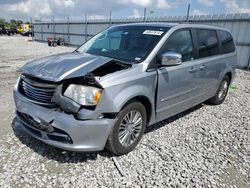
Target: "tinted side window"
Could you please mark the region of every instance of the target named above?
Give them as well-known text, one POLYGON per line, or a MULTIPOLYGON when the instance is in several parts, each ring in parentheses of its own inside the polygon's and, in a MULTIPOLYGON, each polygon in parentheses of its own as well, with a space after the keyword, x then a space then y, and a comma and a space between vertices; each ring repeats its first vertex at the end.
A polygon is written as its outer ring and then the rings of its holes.
POLYGON ((183 62, 191 60, 194 58, 193 47, 191 35, 189 30, 182 30, 174 33, 169 37, 166 43, 161 51, 161 54, 168 52, 173 52, 180 53, 182 56, 182 60, 183 62))
POLYGON ((197 36, 198 46, 199 54, 199 58, 211 56, 219 54, 219 47, 216 32, 215 30, 198 29, 196 30, 197 36))
POLYGON ((218 31, 218 34, 219 40, 221 44, 221 53, 223 54, 233 52, 235 51, 235 46, 233 40, 233 39, 230 33, 226 31, 218 31))

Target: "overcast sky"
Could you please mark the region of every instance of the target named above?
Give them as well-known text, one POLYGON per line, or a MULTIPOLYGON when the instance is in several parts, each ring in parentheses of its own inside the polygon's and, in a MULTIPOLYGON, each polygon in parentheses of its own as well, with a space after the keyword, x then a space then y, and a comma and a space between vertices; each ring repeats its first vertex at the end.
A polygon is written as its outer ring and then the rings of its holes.
POLYGON ((250 0, 115 0, 50 0, 0 0, 0 18, 11 19, 9 18, 29 20, 31 16, 34 20, 37 19, 50 20, 53 16, 57 19, 66 19, 67 14, 72 19, 79 20, 84 18, 85 13, 92 19, 105 18, 109 17, 109 11, 112 11, 112 17, 116 18, 139 17, 143 16, 144 7, 147 7, 147 16, 166 16, 170 15, 173 16, 186 15, 188 3, 191 4, 190 14, 210 14, 233 13, 250 13, 250 0))

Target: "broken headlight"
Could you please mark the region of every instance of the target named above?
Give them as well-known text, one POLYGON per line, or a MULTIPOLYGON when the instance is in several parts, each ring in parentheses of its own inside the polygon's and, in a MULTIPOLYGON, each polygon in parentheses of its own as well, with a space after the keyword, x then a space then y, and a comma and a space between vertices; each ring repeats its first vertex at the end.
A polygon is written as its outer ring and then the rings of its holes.
POLYGON ((100 100, 102 94, 102 90, 99 88, 94 87, 90 86, 86 86, 74 84, 70 84, 67 88, 65 92, 64 91, 64 96, 65 96, 73 100, 79 104, 86 106, 93 106, 97 104, 100 100))

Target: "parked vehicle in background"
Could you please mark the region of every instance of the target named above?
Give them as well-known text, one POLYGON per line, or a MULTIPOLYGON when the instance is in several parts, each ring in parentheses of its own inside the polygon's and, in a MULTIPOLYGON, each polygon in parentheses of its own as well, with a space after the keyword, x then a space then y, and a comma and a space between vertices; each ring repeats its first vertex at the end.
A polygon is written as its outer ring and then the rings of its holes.
POLYGON ((29 30, 20 34, 23 36, 30 36, 28 37, 34 36, 34 31, 30 29, 31 30, 29 30))
POLYGON ((50 56, 27 63, 21 68, 22 73, 17 82, 14 89, 14 95, 17 119, 28 133, 34 137, 46 143, 66 150, 77 151, 92 151, 103 150, 105 146, 109 150, 117 155, 121 155, 130 152, 137 146, 143 135, 146 127, 179 113, 207 100, 214 105, 222 104, 227 94, 229 86, 234 77, 237 58, 234 41, 229 31, 217 27, 193 24, 141 23, 139 24, 129 24, 111 27, 95 36, 73 52, 50 56))
POLYGON ((9 31, 7 31, 11 34, 9 35, 15 35, 16 33, 15 29, 11 29, 13 28, 9 29, 9 31))
POLYGON ((64 38, 62 37, 55 38, 53 37, 48 37, 47 42, 48 42, 48 46, 57 46, 58 45, 63 46, 64 44, 64 38))
POLYGON ((8 35, 8 36, 16 34, 15 33, 15 31, 11 29, 1 28, 0 30, 0 34, 4 34, 8 35))
POLYGON ((29 24, 21 24, 20 27, 19 25, 17 29, 18 33, 24 33, 31 29, 31 25, 29 24))
POLYGON ((18 34, 19 33, 17 29, 18 28, 13 28, 12 30, 14 34, 18 34))

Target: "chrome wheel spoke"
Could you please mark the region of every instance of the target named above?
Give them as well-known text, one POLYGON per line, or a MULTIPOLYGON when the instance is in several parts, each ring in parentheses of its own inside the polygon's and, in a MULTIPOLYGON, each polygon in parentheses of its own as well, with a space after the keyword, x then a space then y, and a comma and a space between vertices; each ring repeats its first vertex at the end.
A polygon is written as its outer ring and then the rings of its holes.
POLYGON ((221 101, 222 95, 221 91, 218 96, 218 97, 221 101))
POLYGON ((226 80, 225 83, 223 85, 223 89, 226 90, 228 86, 228 84, 226 80))
POLYGON ((124 131, 120 131, 118 134, 120 140, 121 138, 121 141, 126 134, 127 134, 127 130, 122 130, 124 131))
POLYGON ((126 117, 125 115, 124 120, 126 124, 130 123, 129 116, 128 118, 128 114, 126 114, 126 117))
POLYGON ((127 131, 122 137, 120 140, 121 144, 125 144, 128 137, 129 137, 129 133, 127 131))
POLYGON ((138 118, 136 122, 135 121, 134 126, 140 125, 142 122, 142 118, 140 118, 142 117, 138 118))
POLYGON ((134 132, 134 130, 131 134, 131 140, 134 141, 136 140, 137 136, 134 132))
POLYGON ((126 139, 125 137, 124 141, 127 147, 128 146, 129 146, 131 141, 129 132, 126 136, 126 139))
POLYGON ((120 128, 118 129, 123 130, 127 128, 127 125, 123 123, 121 123, 120 126, 120 128))
POLYGON ((140 113, 135 111, 133 111, 134 113, 132 122, 136 122, 138 119, 139 117, 140 119, 140 113))
POLYGON ((141 130, 141 126, 139 127, 133 128, 133 130, 135 133, 139 133, 141 130))
POLYGON ((129 119, 129 123, 132 123, 133 115, 133 111, 131 111, 127 114, 130 114, 128 115, 129 119))

